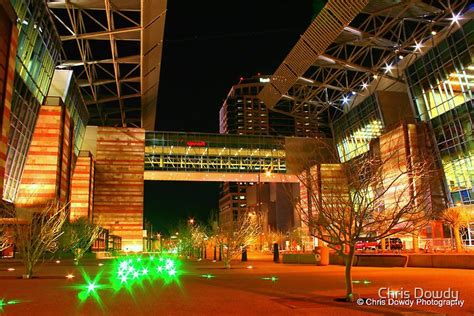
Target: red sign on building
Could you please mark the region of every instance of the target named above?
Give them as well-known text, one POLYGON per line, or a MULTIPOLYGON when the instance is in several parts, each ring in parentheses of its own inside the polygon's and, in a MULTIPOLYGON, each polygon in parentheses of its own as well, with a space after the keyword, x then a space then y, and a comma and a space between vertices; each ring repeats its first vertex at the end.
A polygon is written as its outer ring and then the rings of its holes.
POLYGON ((204 147, 208 144, 204 141, 188 141, 186 144, 191 147, 204 147))

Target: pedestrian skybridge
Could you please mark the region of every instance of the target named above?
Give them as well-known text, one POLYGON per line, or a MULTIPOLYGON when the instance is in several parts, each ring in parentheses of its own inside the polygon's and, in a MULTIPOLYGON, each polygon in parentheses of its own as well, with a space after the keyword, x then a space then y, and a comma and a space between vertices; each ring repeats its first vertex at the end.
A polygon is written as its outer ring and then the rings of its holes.
POLYGON ((288 162, 288 148, 305 141, 304 138, 290 137, 256 136, 193 133, 146 132, 145 145, 145 180, 198 181, 224 181, 247 182, 297 182, 297 178, 288 162))

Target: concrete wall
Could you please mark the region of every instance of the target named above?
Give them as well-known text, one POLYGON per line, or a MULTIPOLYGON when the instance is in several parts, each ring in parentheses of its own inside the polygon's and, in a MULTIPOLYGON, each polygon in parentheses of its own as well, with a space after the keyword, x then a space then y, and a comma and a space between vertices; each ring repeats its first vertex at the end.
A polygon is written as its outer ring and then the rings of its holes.
POLYGON ((64 203, 69 202, 69 189, 71 172, 72 152, 72 139, 71 122, 70 117, 63 103, 58 98, 54 98, 55 105, 43 105, 40 109, 40 111, 32 139, 20 184, 17 198, 16 205, 20 207, 29 207, 38 205, 42 205, 55 200, 64 203))
MULTIPOLYGON (((363 254, 355 256, 353 266, 386 267, 413 267, 436 268, 474 269, 474 255, 459 254, 412 254, 390 255, 368 255, 363 254)), ((345 265, 343 259, 335 254, 330 254, 330 264, 335 265, 345 265)))
POLYGON ((444 268, 474 269, 474 255, 466 255, 458 254, 460 255, 452 254, 454 255, 449 254, 449 255, 442 254, 438 255, 434 254, 424 254, 416 255, 414 254, 409 256, 408 267, 421 267, 444 268))
POLYGON ((386 91, 377 91, 376 96, 385 125, 390 129, 401 122, 407 120, 411 121, 414 119, 414 115, 413 110, 411 106, 408 94, 404 92, 386 91))
POLYGON ((97 127, 97 147, 94 193, 94 222, 109 230, 110 234, 122 237, 122 250, 141 251, 143 247, 143 213, 144 191, 144 148, 145 130, 136 128, 97 127))
POLYGON ((282 257, 282 262, 284 263, 305 264, 316 264, 317 262, 314 254, 283 254, 282 257))

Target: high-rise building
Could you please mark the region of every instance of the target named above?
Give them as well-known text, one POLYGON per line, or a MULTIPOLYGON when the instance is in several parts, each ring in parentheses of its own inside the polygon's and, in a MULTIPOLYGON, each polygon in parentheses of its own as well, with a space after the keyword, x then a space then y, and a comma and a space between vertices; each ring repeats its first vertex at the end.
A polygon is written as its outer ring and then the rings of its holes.
MULTIPOLYGON (((321 124, 315 124, 311 121, 309 110, 303 106, 297 116, 291 116, 279 111, 269 111, 265 105, 257 96, 263 88, 270 80, 270 76, 257 75, 249 78, 241 78, 238 84, 232 86, 220 110, 220 134, 256 135, 295 136, 314 136, 328 133, 327 125, 321 124)), ((221 187, 219 203, 219 219, 222 226, 227 226, 239 216, 242 212, 246 212, 249 208, 247 201, 247 187, 254 185, 260 186, 262 183, 240 183, 224 182, 221 187)), ((278 104, 280 109, 291 108, 291 104, 296 101, 284 100, 278 104)), ((284 194, 282 188, 277 188, 281 184, 276 184, 272 186, 271 192, 276 192, 280 195, 284 194)), ((287 227, 282 224, 277 225, 275 220, 266 221, 270 223, 270 229, 274 229, 278 226, 287 227)), ((252 200, 252 203, 264 203, 262 194, 262 199, 252 200)), ((274 204, 275 198, 271 204, 269 199, 267 205, 274 204)), ((263 174, 272 170, 262 170, 263 174)), ((270 188, 265 189, 261 190, 267 192, 270 188)), ((268 215, 268 207, 266 213, 268 215)))

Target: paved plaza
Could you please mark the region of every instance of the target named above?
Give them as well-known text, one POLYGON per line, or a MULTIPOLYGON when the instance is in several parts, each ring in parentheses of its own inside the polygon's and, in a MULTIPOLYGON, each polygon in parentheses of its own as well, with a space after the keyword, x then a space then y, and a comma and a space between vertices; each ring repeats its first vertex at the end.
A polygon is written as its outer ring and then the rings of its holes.
POLYGON ((275 264, 268 260, 251 261, 244 263, 236 262, 230 270, 223 269, 222 263, 209 261, 184 261, 182 267, 183 273, 179 278, 179 283, 172 282, 166 285, 160 280, 146 281, 132 288, 115 291, 105 286, 96 288, 100 304, 92 295, 83 302, 78 298, 78 285, 85 284, 80 270, 92 279, 101 272, 101 279, 96 284, 106 284, 108 274, 113 268, 112 260, 84 261, 82 267, 74 266, 71 261, 45 263, 37 273, 38 278, 27 280, 19 279, 23 270, 20 263, 3 260, 0 264, 0 297, 6 302, 13 302, 2 307, 4 315, 211 315, 434 315, 438 314, 459 315, 472 315, 474 311, 474 300, 471 295, 474 288, 474 271, 457 269, 389 268, 354 267, 353 276, 356 296, 365 298, 364 304, 336 302, 336 298, 344 296, 344 268, 340 266, 323 266, 275 264), (414 291, 415 287, 425 290, 446 290, 459 291, 459 299, 464 301, 464 307, 439 307, 415 305, 411 307, 391 306, 366 306, 367 302, 375 302, 380 288, 395 291, 414 291), (65 276, 72 273, 75 278, 68 280, 65 276))

